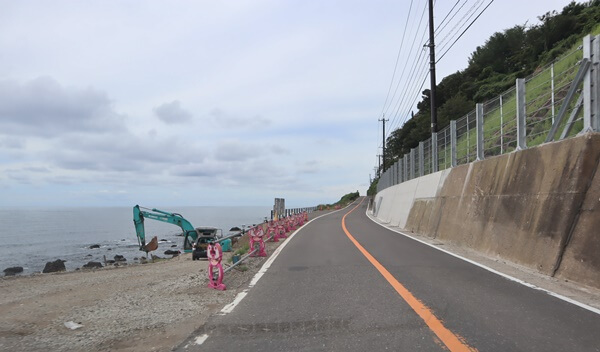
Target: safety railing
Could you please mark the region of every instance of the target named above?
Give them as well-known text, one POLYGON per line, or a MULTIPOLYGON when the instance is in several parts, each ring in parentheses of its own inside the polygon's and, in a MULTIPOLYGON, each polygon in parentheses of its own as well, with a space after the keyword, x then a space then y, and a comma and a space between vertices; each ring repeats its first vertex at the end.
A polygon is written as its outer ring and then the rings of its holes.
POLYGON ((600 36, 587 35, 583 40, 584 44, 526 78, 517 79, 515 86, 490 100, 476 105, 475 109, 464 116, 450 122, 449 126, 436 133, 396 161, 380 175, 377 192, 394 185, 441 170, 549 142, 574 136, 581 132, 600 131, 600 88, 600 73, 600 55, 593 55, 600 52, 600 36))

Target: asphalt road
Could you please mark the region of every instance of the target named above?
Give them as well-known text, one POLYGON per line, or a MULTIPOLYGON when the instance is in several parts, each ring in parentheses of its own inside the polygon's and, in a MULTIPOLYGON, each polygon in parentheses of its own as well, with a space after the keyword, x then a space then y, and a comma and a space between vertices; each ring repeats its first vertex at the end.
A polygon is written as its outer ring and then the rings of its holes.
POLYGON ((366 201, 343 218, 354 206, 319 218, 304 226, 291 240, 256 284, 230 313, 212 317, 205 326, 180 345, 180 351, 438 351, 453 350, 506 351, 600 351, 600 315, 536 290, 531 289, 386 229, 374 223, 365 215, 366 201), (361 252, 351 237, 363 248, 361 252))

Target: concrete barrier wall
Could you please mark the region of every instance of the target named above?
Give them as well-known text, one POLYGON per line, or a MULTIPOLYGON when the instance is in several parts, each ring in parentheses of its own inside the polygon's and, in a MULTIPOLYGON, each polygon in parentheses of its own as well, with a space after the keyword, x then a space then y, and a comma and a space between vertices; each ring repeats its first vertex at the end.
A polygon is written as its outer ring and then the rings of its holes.
POLYGON ((434 199, 439 191, 439 187, 443 185, 443 181, 451 170, 449 169, 410 180, 401 184, 385 189, 378 193, 375 198, 376 210, 375 215, 382 221, 393 226, 404 228, 410 212, 414 204, 415 200, 434 199))
POLYGON ((600 158, 600 134, 587 134, 582 136, 512 153, 457 167, 403 183, 379 192, 375 198, 379 207, 376 215, 380 220, 411 231, 442 239, 527 266, 549 275, 556 275, 600 288, 600 175, 597 171, 600 158))

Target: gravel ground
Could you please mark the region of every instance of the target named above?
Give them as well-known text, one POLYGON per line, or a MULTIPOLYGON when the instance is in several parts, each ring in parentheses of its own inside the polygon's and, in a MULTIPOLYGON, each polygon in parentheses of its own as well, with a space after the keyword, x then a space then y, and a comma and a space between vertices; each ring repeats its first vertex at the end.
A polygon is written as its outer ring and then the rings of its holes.
MULTIPOLYGON (((246 287, 249 280, 262 264, 265 258, 251 258, 243 264, 247 270, 243 272, 235 269, 225 275, 226 292, 207 288, 207 261, 192 261, 191 254, 184 254, 172 259, 146 264, 137 264, 83 271, 0 278, 0 351, 168 351, 205 323, 208 317, 232 301, 238 292, 246 287), (63 324, 71 320, 84 326, 71 331, 63 324)), ((270 254, 281 242, 267 244, 267 249, 270 254)), ((232 253, 225 253, 225 263, 232 253)))

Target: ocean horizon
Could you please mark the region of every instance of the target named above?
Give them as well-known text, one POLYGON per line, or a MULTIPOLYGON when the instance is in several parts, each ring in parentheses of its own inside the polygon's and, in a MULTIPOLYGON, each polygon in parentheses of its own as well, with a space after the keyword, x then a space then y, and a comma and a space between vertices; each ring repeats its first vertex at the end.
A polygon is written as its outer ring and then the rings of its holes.
MULTIPOLYGON (((116 255, 124 256, 128 263, 134 263, 134 258, 145 256, 145 252, 140 251, 133 222, 133 207, 96 206, 84 207, 0 207, 0 270, 17 266, 23 267, 24 271, 21 276, 42 271, 46 263, 60 259, 65 260, 66 271, 72 271, 91 261, 104 262, 104 258, 111 260, 116 255), (90 249, 91 245, 99 245, 100 248, 90 249)), ((211 226, 222 229, 225 235, 234 226, 251 225, 260 223, 270 216, 271 206, 183 206, 181 207, 163 207, 158 209, 169 212, 178 213, 188 220, 194 227, 211 226)), ((162 253, 169 249, 182 251, 183 240, 180 227, 174 225, 149 219, 145 221, 146 239, 156 236, 161 240, 159 248, 153 253, 161 257, 171 257, 162 253)))

